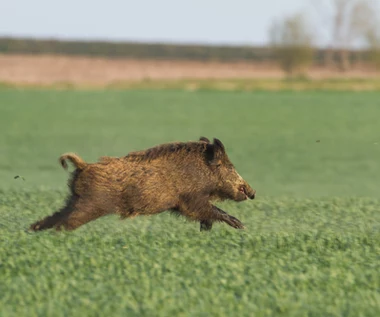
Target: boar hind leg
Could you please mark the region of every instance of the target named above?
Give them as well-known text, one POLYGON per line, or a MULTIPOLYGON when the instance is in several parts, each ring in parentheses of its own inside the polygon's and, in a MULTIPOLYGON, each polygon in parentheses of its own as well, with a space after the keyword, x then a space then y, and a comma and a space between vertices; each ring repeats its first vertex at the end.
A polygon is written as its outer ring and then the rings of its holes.
POLYGON ((34 223, 30 226, 30 229, 34 231, 40 231, 52 228, 59 228, 59 227, 73 210, 76 201, 76 197, 72 197, 67 200, 67 201, 65 206, 58 211, 53 214, 42 219, 34 223))
POLYGON ((89 222, 97 219, 107 214, 109 214, 108 210, 88 201, 79 201, 76 205, 71 212, 60 225, 64 227, 67 230, 73 230, 89 222))
POLYGON ((54 228, 57 230, 61 230, 61 228, 68 230, 73 230, 79 227, 84 224, 96 219, 108 213, 105 208, 101 208, 95 204, 81 198, 74 198, 69 200, 64 208, 50 216, 47 217, 31 225, 31 229, 35 231, 46 230, 44 229, 54 228))

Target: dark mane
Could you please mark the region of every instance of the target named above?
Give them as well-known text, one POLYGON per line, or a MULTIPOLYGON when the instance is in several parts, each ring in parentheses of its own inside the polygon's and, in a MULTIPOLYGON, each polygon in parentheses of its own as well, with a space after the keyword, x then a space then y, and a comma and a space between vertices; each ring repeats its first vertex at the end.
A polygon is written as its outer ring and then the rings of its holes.
POLYGON ((192 153, 201 154, 205 152, 211 145, 204 142, 177 142, 173 143, 169 143, 160 145, 141 151, 131 152, 123 158, 129 161, 148 161, 163 157, 167 157, 173 154, 182 154, 186 153, 188 154, 192 153))

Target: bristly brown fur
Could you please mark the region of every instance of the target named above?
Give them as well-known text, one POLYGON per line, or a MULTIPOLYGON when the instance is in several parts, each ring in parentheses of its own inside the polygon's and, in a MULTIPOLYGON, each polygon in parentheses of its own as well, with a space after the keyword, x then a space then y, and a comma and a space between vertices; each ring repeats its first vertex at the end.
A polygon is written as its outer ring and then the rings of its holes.
POLYGON ((73 153, 66 153, 60 157, 60 162, 63 167, 67 168, 66 160, 71 161, 76 168, 72 174, 69 183, 71 194, 68 198, 65 206, 57 212, 31 225, 32 230, 43 230, 51 228, 73 230, 88 222, 108 214, 118 214, 122 218, 129 218, 139 215, 150 215, 159 213, 167 210, 184 216, 191 220, 199 221, 201 225, 201 230, 211 230, 213 222, 224 222, 235 228, 243 228, 242 222, 210 203, 210 201, 217 200, 231 199, 237 201, 242 201, 248 198, 254 199, 255 191, 241 177, 236 171, 225 152, 225 148, 221 141, 215 138, 212 144, 206 137, 201 137, 198 142, 178 142, 159 145, 143 151, 131 152, 127 156, 118 158, 104 156, 96 163, 87 163, 77 155, 73 153))
POLYGON ((206 151, 207 147, 206 143, 200 142, 191 142, 183 143, 177 142, 179 143, 172 143, 164 144, 141 151, 132 152, 123 158, 126 160, 135 161, 143 161, 147 160, 148 161, 160 158, 160 159, 166 157, 170 155, 177 155, 185 153, 188 154, 192 153, 197 155, 201 155, 206 151))

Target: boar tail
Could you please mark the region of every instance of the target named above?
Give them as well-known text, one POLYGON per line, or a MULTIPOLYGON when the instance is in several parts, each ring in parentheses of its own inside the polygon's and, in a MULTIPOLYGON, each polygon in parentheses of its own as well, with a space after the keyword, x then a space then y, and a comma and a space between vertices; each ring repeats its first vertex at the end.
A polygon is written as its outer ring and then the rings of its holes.
POLYGON ((74 153, 66 153, 62 155, 61 155, 59 159, 59 161, 61 165, 64 169, 67 169, 68 167, 66 160, 69 160, 76 168, 80 170, 84 169, 87 165, 87 164, 84 160, 74 153))

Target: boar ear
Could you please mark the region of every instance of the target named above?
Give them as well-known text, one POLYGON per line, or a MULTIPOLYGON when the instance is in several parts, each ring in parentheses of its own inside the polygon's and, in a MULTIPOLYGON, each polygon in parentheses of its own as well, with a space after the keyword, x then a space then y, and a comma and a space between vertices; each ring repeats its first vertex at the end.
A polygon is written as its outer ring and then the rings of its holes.
POLYGON ((225 154, 225 150, 224 146, 221 141, 215 138, 213 144, 208 144, 207 147, 207 152, 209 163, 210 165, 215 166, 220 166, 222 163, 223 158, 225 154))
POLYGON ((210 143, 208 143, 207 142, 205 156, 206 154, 206 159, 209 165, 213 166, 217 166, 221 165, 221 156, 219 151, 215 149, 214 145, 210 143))
POLYGON ((200 143, 201 142, 210 143, 210 140, 207 138, 202 136, 202 137, 199 138, 200 143))
POLYGON ((214 151, 216 152, 223 153, 224 155, 225 151, 225 148, 223 144, 219 139, 215 138, 214 137, 213 143, 214 147, 214 151))

